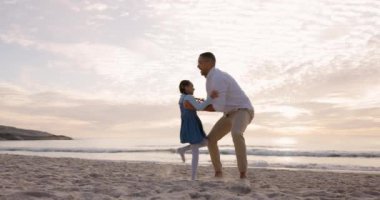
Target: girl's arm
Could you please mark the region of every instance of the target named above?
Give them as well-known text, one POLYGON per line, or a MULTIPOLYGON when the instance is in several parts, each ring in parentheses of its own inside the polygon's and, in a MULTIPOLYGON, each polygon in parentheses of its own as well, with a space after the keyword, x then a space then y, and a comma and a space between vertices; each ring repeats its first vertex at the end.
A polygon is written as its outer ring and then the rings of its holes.
MULTIPOLYGON (((195 98, 191 95, 186 95, 184 99, 184 103, 188 102, 193 108, 197 110, 201 110, 205 109, 209 104, 210 106, 211 100, 212 99, 208 97, 204 102, 197 102, 195 98)), ((187 107, 186 105, 185 107, 187 107)))

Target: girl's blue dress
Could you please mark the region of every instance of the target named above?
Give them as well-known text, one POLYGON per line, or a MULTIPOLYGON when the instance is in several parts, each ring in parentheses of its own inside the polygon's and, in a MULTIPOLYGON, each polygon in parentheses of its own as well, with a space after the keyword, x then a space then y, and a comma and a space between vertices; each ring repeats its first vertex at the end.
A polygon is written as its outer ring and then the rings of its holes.
POLYGON ((196 144, 201 143, 206 136, 200 119, 197 114, 197 110, 191 110, 184 108, 184 101, 188 100, 193 106, 195 108, 198 110, 204 109, 206 106, 210 104, 210 100, 206 100, 205 102, 201 103, 197 103, 195 99, 192 95, 181 95, 181 97, 179 101, 179 105, 181 113, 181 120, 180 139, 181 143, 185 143, 196 144))

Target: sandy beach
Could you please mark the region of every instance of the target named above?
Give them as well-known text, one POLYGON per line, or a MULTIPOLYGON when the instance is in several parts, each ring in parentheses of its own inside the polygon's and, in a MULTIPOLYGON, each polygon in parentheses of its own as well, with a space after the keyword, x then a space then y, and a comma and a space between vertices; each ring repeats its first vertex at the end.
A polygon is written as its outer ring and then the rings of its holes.
POLYGON ((189 181, 190 164, 161 164, 149 162, 124 162, 90 160, 67 158, 54 158, 0 154, 0 200, 11 199, 110 199, 230 199, 370 199, 380 199, 380 174, 322 172, 256 169, 249 169, 248 180, 239 180, 236 168, 225 168, 225 176, 221 179, 212 178, 213 172, 211 167, 201 166, 199 170, 199 181, 189 181))

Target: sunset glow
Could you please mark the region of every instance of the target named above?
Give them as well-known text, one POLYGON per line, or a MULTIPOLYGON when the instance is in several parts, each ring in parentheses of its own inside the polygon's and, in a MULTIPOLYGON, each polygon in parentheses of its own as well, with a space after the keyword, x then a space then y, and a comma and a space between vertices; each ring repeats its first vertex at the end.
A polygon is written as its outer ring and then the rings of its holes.
MULTIPOLYGON (((69 0, 51 1, 4 0, 0 2, 0 124, 43 130, 74 136, 103 135, 154 134, 170 136, 177 135, 179 126, 178 89, 179 80, 188 79, 194 83, 196 96, 205 97, 205 81, 196 66, 198 55, 209 50, 217 56, 217 67, 233 75, 250 98, 255 108, 256 114, 253 128, 248 129, 248 133, 281 135, 294 134, 325 134, 378 135, 380 130, 380 2, 375 0, 319 1, 292 0, 288 1, 250 1, 246 0, 228 1, 135 1, 129 0, 107 1, 77 1, 69 0)), ((198 113, 205 124, 205 129, 209 130, 221 113, 198 113)), ((284 139, 278 142, 290 144, 296 141, 284 139)))

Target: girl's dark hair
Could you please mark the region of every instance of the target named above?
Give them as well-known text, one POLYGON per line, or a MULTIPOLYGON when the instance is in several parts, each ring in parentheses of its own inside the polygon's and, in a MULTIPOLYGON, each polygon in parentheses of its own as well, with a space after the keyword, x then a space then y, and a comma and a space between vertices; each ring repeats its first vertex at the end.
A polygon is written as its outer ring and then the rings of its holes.
POLYGON ((180 93, 185 94, 186 94, 185 87, 191 85, 192 83, 188 80, 182 80, 179 85, 179 89, 180 93))

